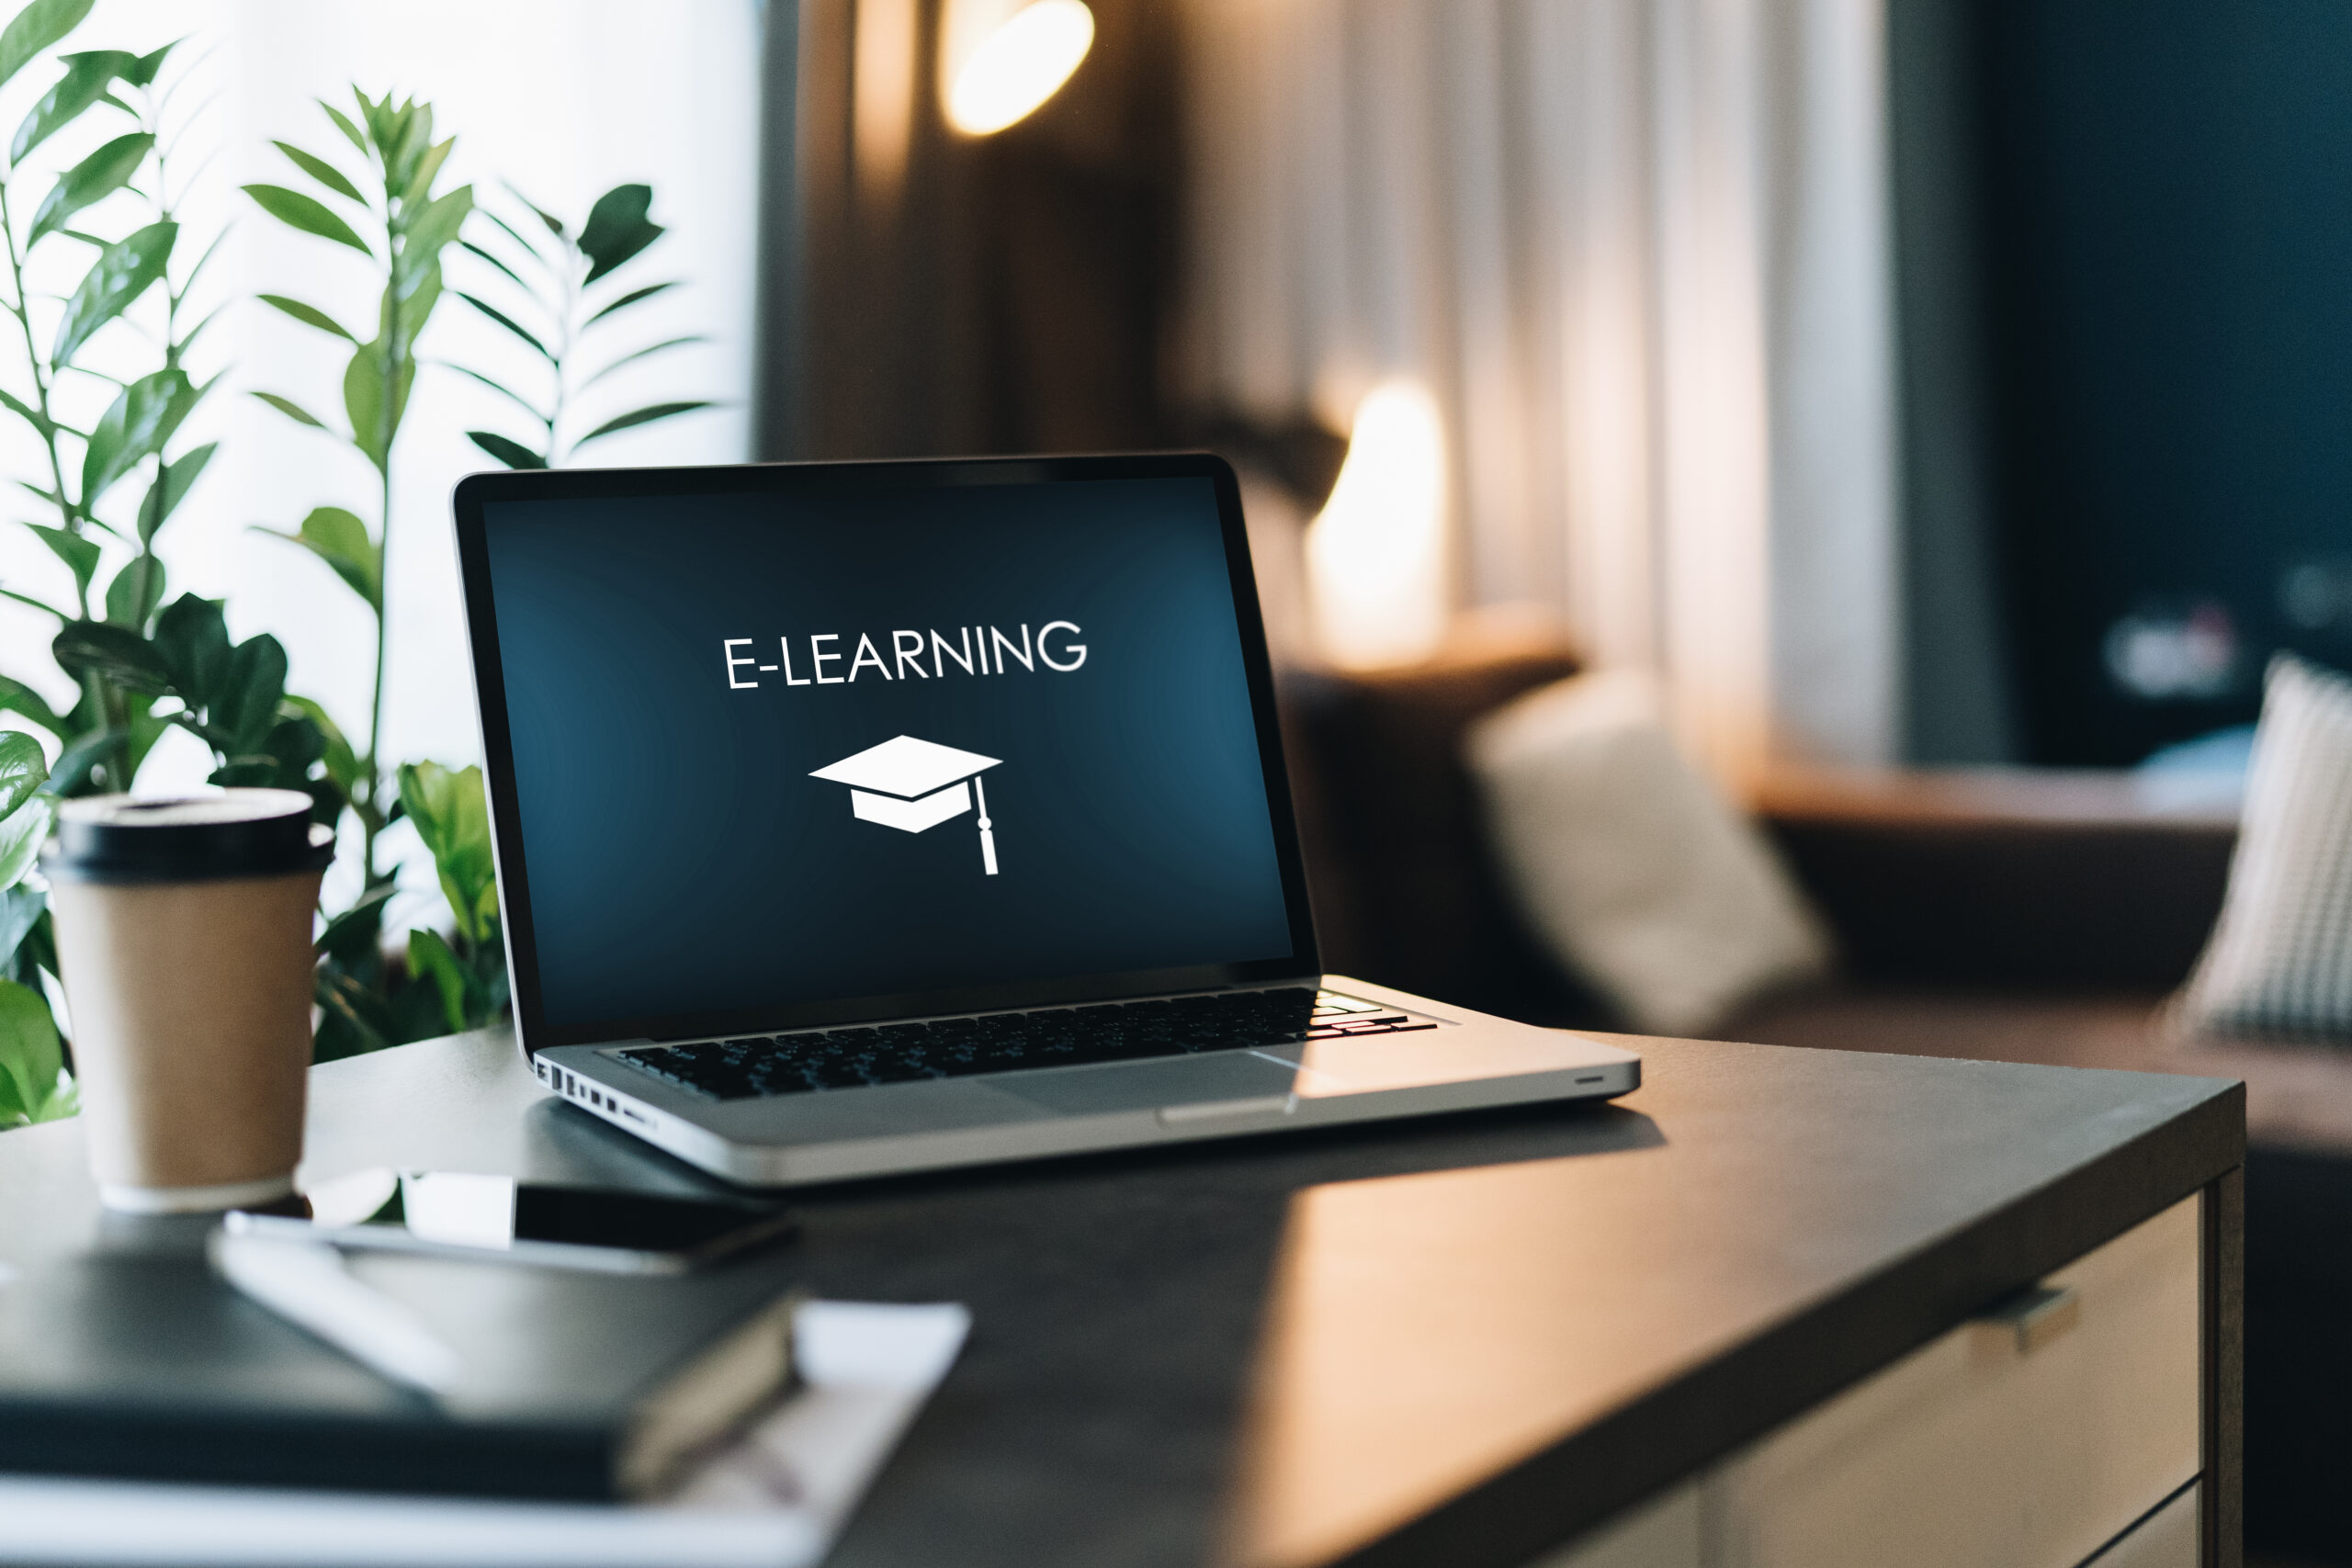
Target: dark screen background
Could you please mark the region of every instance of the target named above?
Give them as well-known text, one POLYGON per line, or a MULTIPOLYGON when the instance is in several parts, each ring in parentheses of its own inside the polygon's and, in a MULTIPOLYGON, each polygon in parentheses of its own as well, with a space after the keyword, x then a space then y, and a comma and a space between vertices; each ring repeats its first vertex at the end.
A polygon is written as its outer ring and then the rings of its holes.
POLYGON ((1213 486, 1204 478, 492 503, 482 509, 544 1010, 549 1026, 1288 956, 1292 946, 1213 486), (866 632, 888 658, 891 630, 996 625, 1012 636, 1057 619, 1077 622, 1089 654, 1079 671, 979 676, 882 680, 869 665, 853 684, 729 688, 721 642, 775 664, 779 636, 795 638, 795 673, 805 677, 808 634, 836 631, 844 656, 866 632), (1001 870, 984 876, 974 813, 913 835, 852 818, 849 788, 808 774, 901 733, 1004 760, 983 775, 1001 870))

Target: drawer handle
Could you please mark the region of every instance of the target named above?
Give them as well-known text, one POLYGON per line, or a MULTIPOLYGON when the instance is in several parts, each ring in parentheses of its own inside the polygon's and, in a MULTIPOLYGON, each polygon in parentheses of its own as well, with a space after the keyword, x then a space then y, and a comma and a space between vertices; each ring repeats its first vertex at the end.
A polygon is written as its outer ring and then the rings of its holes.
POLYGON ((2072 1286, 2037 1286, 2019 1292, 1979 1315, 1977 1322, 2012 1337, 2018 1355, 2028 1355, 2058 1338, 2080 1322, 2081 1311, 2080 1296, 2072 1286))

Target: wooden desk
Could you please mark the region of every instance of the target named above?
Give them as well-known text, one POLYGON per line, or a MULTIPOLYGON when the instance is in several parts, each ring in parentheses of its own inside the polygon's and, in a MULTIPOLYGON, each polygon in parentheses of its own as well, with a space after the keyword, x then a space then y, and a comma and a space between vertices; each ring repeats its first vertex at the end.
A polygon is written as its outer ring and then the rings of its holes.
MULTIPOLYGON (((2193 1523, 2202 1562, 2237 1565, 2241 1089, 2214 1080, 1690 1042, 1643 1041, 1647 1086, 1615 1107, 1512 1111, 874 1183, 803 1195, 809 1286, 841 1298, 966 1301, 977 1315, 970 1347, 830 1559, 836 1565, 1448 1563, 1772 1562, 1766 1536, 1711 1545, 1681 1524, 1804 1460, 1807 1411, 1880 1405, 1943 1356, 1967 1319, 2187 1201, 2191 1339, 2176 1361, 2195 1428, 2182 1440, 2198 1488, 2177 1494, 2172 1518, 2193 1523), (1664 1518, 1647 1545, 1595 1528, 1664 1518)), ((499 1034, 429 1042, 315 1071, 309 1174, 390 1163, 693 1189, 693 1172, 542 1095, 499 1034)), ((85 1244, 98 1216, 72 1123, 0 1134, 0 1260, 24 1269, 85 1244)))

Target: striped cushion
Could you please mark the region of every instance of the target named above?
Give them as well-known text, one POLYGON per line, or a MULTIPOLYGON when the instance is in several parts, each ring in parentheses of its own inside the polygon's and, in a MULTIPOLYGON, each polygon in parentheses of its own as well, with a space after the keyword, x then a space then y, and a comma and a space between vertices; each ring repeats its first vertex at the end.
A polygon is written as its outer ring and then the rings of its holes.
POLYGON ((2180 1002, 2181 1021, 2195 1029, 2224 1032, 2352 1037, 2352 680, 2282 654, 2269 668, 2249 773, 2240 837, 2221 916, 2180 1002))

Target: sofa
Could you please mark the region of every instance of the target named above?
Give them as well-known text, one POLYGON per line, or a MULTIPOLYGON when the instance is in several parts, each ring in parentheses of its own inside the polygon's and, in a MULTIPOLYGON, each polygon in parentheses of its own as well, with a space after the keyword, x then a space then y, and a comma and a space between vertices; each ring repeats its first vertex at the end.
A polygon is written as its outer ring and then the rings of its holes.
MULTIPOLYGON (((2334 1488, 2352 1468, 2352 1054, 2310 1044, 2185 1039, 2166 1026, 2162 1003, 2188 974, 2220 908, 2236 832, 2232 814, 2170 805, 2131 773, 1992 769, 1875 772, 1792 771, 1768 778, 1747 804, 1837 937, 1841 961, 1834 981, 1757 1001, 1715 1032, 1726 1037, 1776 1044, 2238 1077, 2247 1083, 2246 1521, 2251 1546, 2312 1562, 2352 1563, 2352 1517, 2335 1507, 2334 1488)), ((1622 1028, 1604 1003, 1554 961, 1521 922, 1490 850, 1462 743, 1473 722, 1511 698, 1576 671, 1573 651, 1553 641, 1450 647, 1424 664, 1368 676, 1294 671, 1279 682, 1308 874, 1329 969, 1537 1023, 1622 1028)))

